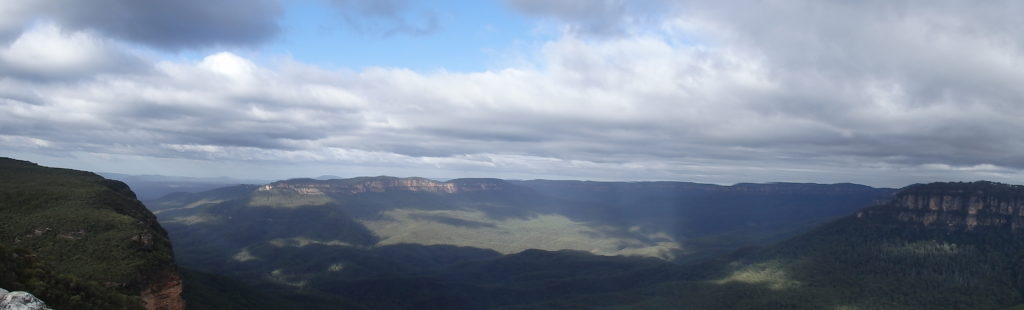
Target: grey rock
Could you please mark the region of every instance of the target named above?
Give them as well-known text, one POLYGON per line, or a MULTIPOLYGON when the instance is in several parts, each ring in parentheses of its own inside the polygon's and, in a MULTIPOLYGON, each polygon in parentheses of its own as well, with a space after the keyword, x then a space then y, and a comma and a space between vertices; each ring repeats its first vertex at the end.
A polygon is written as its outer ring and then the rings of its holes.
POLYGON ((10 292, 0 288, 0 310, 49 310, 45 304, 45 303, 29 293, 20 291, 10 292))

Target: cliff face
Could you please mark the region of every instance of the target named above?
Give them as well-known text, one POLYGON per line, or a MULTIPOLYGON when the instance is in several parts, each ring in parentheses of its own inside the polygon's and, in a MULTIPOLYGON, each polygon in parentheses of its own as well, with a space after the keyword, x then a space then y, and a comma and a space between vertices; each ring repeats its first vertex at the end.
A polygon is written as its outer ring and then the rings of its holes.
POLYGON ((165 272, 154 279, 140 294, 147 310, 181 310, 185 309, 185 303, 183 297, 183 284, 181 275, 176 271, 171 272, 165 272))
POLYGON ((174 259, 169 238, 154 216, 124 183, 106 179, 89 172, 44 167, 28 162, 4 158, 0 160, 0 210, 4 215, 0 220, 0 242, 30 251, 41 260, 54 268, 54 272, 97 283, 127 295, 141 297, 146 309, 185 309, 181 294, 181 282, 174 259))
POLYGON ((972 183, 938 183, 914 185, 903 189, 884 205, 858 212, 857 217, 889 216, 903 222, 910 222, 928 226, 941 226, 956 230, 973 230, 979 227, 1008 228, 1015 231, 1024 227, 1024 186, 1009 185, 990 182, 974 182, 972 183))

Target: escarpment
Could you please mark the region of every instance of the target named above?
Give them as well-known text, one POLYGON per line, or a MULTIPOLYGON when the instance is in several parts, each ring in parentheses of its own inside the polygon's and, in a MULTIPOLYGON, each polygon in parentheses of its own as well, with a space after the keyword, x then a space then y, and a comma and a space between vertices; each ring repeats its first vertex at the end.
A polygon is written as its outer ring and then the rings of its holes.
POLYGON ((879 206, 858 212, 856 217, 863 218, 883 216, 893 218, 903 222, 911 222, 926 226, 946 227, 955 230, 974 230, 981 227, 992 228, 1003 228, 1016 231, 1024 227, 1024 186, 979 181, 970 183, 936 183, 912 185, 898 192, 891 200, 879 206))
MULTIPOLYGON (((170 310, 185 309, 181 294, 181 277, 176 266, 169 238, 154 216, 137 198, 127 185, 119 181, 109 180, 89 172, 45 167, 29 162, 0 157, 0 212, 0 241, 11 247, 26 250, 61 277, 72 277, 74 281, 91 282, 110 290, 112 294, 122 294, 139 306, 153 310, 170 310)), ((89 300, 80 300, 75 304, 51 306, 59 308, 90 308, 89 300)))

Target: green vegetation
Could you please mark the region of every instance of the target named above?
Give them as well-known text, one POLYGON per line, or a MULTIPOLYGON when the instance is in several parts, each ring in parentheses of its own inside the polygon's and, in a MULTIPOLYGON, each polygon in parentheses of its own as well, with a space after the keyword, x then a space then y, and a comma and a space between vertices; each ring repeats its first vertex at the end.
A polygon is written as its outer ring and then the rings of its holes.
MULTIPOLYGON (((674 280, 647 287, 607 294, 581 296, 530 305, 527 308, 565 308, 654 309, 675 308, 700 309, 1018 309, 1024 301, 1024 235, 1009 225, 979 226, 969 230, 957 226, 933 225, 901 219, 898 204, 887 202, 864 211, 861 216, 846 217, 776 245, 698 267, 714 271, 706 276, 674 280)), ((991 183, 942 183, 912 186, 897 196, 914 195, 940 198, 954 196, 951 192, 979 196, 974 200, 995 202, 989 207, 1020 198, 1023 188, 991 183)), ((967 211, 955 210, 946 215, 951 216, 967 211)), ((1018 215, 1007 215, 1007 220, 1018 215)))
MULTIPOLYGON (((94 289, 89 283, 99 283, 123 295, 137 296, 150 281, 149 277, 174 268, 170 242, 152 214, 139 202, 124 183, 106 179, 89 172, 43 167, 27 162, 0 157, 0 213, 0 242, 25 253, 32 253, 33 259, 48 267, 46 273, 23 273, 13 280, 33 289, 28 291, 38 295, 53 306, 76 304, 76 309, 88 308, 88 301, 79 300, 78 289, 93 295, 109 294, 94 289), (21 277, 35 277, 48 280, 33 282, 21 277), (68 292, 56 293, 53 287, 60 287, 68 292)), ((116 304, 97 298, 97 306, 116 304)), ((142 301, 135 298, 129 301, 138 305, 142 301)))
MULTIPOLYGON (((573 182, 539 183, 492 180, 455 180, 449 183, 471 188, 484 183, 489 189, 453 193, 405 190, 378 186, 401 183, 395 178, 359 178, 323 181, 305 179, 276 182, 269 187, 237 186, 197 194, 176 194, 151 202, 176 244, 181 265, 207 273, 228 276, 241 282, 230 285, 222 278, 194 276, 185 285, 213 287, 228 296, 250 294, 301 296, 288 300, 307 309, 330 309, 306 301, 329 300, 365 308, 436 308, 469 309, 538 305, 557 300, 556 309, 572 300, 613 296, 619 292, 682 285, 710 293, 719 287, 773 287, 777 290, 793 288, 801 281, 777 282, 769 278, 785 274, 782 262, 757 270, 748 270, 725 281, 725 265, 703 265, 698 270, 652 258, 598 256, 591 253, 644 255, 664 258, 683 253, 691 262, 752 244, 763 244, 811 229, 813 223, 849 212, 889 194, 889 190, 850 185, 785 184, 722 186, 664 182, 648 183, 594 183, 573 191, 557 192, 573 182), (588 252, 525 250, 531 248, 584 250, 588 252), (377 185, 374 191, 353 193, 351 189, 377 185), (676 238, 686 239, 681 249, 676 238), (233 288, 250 293, 230 293, 233 288)), ((222 308, 244 307, 186 287, 186 294, 222 308)), ((599 304, 579 302, 579 306, 630 305, 638 300, 626 300, 599 304)), ((408 179, 430 185, 429 180, 408 179)), ((663 300, 662 294, 648 299, 663 300)))
POLYGON ((236 186, 195 194, 177 194, 146 203, 154 208, 176 242, 180 260, 187 266, 225 265, 243 249, 279 239, 298 239, 366 246, 411 243, 430 245, 444 244, 485 248, 508 254, 527 249, 577 249, 605 255, 638 255, 693 261, 724 254, 745 246, 764 244, 806 231, 823 220, 847 214, 889 194, 891 190, 854 185, 778 184, 723 186, 674 182, 619 183, 558 181, 505 181, 493 179, 461 179, 443 183, 419 178, 366 177, 340 180, 299 179, 276 182, 268 186, 236 186), (453 193, 407 190, 400 187, 403 182, 413 182, 422 186, 449 186, 486 189, 453 193), (370 187, 375 191, 353 192, 370 187))
POLYGON ((11 250, 0 244, 0 288, 30 292, 55 309, 103 310, 116 309, 142 309, 140 299, 136 296, 130 296, 100 285, 93 281, 86 281, 74 276, 54 272, 52 268, 39 260, 37 256, 23 249, 11 250))
MULTIPOLYGON (((928 225, 900 218, 895 202, 884 202, 864 212, 825 223, 817 228, 795 227, 784 230, 756 228, 704 234, 686 244, 705 242, 708 248, 725 241, 740 247, 751 233, 774 231, 780 235, 761 237, 763 243, 790 235, 797 236, 762 248, 745 248, 726 256, 680 264, 652 258, 601 256, 586 252, 529 250, 509 255, 474 248, 407 244, 383 245, 372 242, 328 242, 332 240, 354 240, 344 230, 312 236, 320 218, 344 216, 370 218, 369 222, 401 219, 405 222, 435 228, 446 225, 459 229, 497 230, 505 223, 526 219, 538 207, 510 197, 462 196, 447 197, 430 193, 376 193, 337 198, 329 205, 288 209, 254 208, 223 203, 193 208, 222 218, 247 216, 289 223, 295 218, 279 212, 304 212, 309 225, 293 228, 271 228, 253 240, 265 240, 257 243, 230 243, 235 247, 217 253, 213 247, 186 256, 185 262, 203 270, 233 277, 254 291, 291 297, 287 303, 309 309, 330 309, 332 301, 352 308, 543 309, 1019 309, 1024 298, 1024 236, 1010 226, 978 226, 968 230, 942 225, 928 225), (523 207, 514 211, 509 206, 523 207)), ((969 183, 965 188, 939 183, 940 190, 926 186, 911 186, 903 194, 948 196, 950 190, 969 195, 1012 200, 1022 197, 1017 189, 996 184, 990 197, 984 183, 969 183)), ((723 200, 734 204, 719 204, 725 214, 739 214, 755 207, 743 206, 767 195, 746 185, 744 194, 723 200)), ((560 214, 586 224, 585 218, 608 211, 599 205, 587 210, 581 205, 557 206, 534 197, 545 208, 560 208, 560 214)), ((214 227, 238 227, 212 224, 170 225, 177 238, 196 238, 195 232, 214 227)), ((780 197, 773 208, 814 213, 809 205, 785 202, 780 197)), ((648 206, 656 210, 673 199, 648 197, 648 206)), ((798 199, 802 190, 790 186, 784 199, 798 199)), ((185 247, 194 248, 200 239, 180 239, 185 247)), ((787 217, 781 215, 756 223, 785 222, 787 217)), ((814 201, 821 204, 828 196, 821 193, 814 201)), ((628 215, 631 224, 642 215, 628 215)), ((342 222, 362 228, 356 220, 342 222)))
POLYGON ((184 296, 188 303, 188 309, 195 310, 278 310, 321 309, 361 309, 354 304, 336 297, 299 292, 291 292, 290 288, 269 286, 254 287, 227 277, 191 270, 184 270, 183 274, 185 282, 184 296))

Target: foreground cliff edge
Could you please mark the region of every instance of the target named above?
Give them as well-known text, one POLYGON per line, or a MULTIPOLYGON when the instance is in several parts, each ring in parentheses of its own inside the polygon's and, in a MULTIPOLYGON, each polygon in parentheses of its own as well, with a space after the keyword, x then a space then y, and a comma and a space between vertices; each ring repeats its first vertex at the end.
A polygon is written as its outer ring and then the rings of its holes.
POLYGON ((0 242, 11 250, 5 250, 0 262, 11 267, 0 280, 7 289, 26 290, 47 301, 50 306, 59 309, 101 309, 101 305, 160 310, 184 309, 181 276, 175 264, 170 242, 163 228, 123 182, 106 179, 90 172, 44 167, 30 162, 0 157, 0 227, 0 242))

